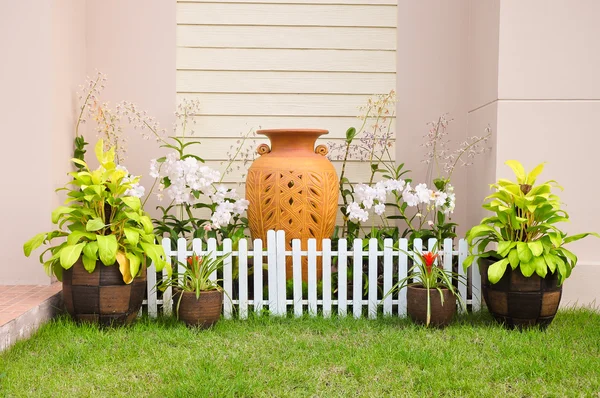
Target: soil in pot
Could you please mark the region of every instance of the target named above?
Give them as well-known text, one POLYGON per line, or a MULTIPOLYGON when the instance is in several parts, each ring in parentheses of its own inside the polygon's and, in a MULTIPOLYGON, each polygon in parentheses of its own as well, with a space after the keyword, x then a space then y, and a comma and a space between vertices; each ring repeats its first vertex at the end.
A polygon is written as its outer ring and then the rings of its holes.
POLYGON ((84 268, 80 258, 70 269, 63 271, 63 298, 67 311, 75 321, 96 323, 105 326, 115 325, 116 326, 129 324, 135 319, 141 307, 146 291, 147 280, 145 266, 141 271, 140 275, 134 279, 131 284, 124 284, 118 265, 106 266, 98 260, 94 272, 90 273, 84 268))
POLYGON ((494 284, 489 283, 487 276, 488 267, 497 260, 480 259, 480 269, 482 281, 482 293, 489 311, 497 321, 509 328, 520 328, 538 325, 544 329, 551 323, 557 312, 562 294, 562 286, 558 286, 558 275, 549 273, 544 279, 535 274, 529 277, 524 277, 519 268, 514 270, 508 266, 505 273, 498 283, 494 284))
MULTIPOLYGON (((430 326, 445 327, 451 322, 456 312, 456 298, 449 289, 441 288, 444 300, 443 305, 442 304, 439 291, 436 289, 430 289, 430 301, 431 311, 430 326)), ((407 291, 407 312, 409 316, 415 323, 426 325, 427 317, 427 289, 419 285, 409 285, 407 291)))
POLYGON ((189 326, 204 328, 210 327, 220 319, 223 301, 223 292, 215 290, 211 291, 202 291, 197 300, 195 292, 181 292, 181 290, 175 289, 173 302, 174 310, 177 311, 177 305, 179 305, 178 312, 178 318, 183 321, 189 326), (183 295, 179 301, 181 293, 183 295))

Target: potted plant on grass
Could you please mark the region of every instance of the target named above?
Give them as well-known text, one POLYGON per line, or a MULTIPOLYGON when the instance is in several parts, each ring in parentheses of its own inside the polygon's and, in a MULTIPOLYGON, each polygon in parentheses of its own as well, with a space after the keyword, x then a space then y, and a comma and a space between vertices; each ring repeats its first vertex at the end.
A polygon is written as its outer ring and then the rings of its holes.
POLYGON ((420 253, 411 251, 412 264, 407 277, 400 279, 386 294, 384 298, 406 287, 407 291, 407 315, 415 322, 427 326, 431 325, 439 327, 445 327, 451 322, 456 312, 457 299, 462 308, 466 308, 464 303, 453 283, 456 279, 460 283, 464 283, 464 278, 451 271, 444 269, 435 263, 439 255, 431 252, 420 253))
POLYGON ((471 252, 464 262, 465 269, 471 265, 475 259, 480 258, 479 264, 482 278, 482 291, 486 304, 495 319, 509 327, 519 327, 535 325, 548 326, 555 316, 561 297, 563 283, 577 263, 577 257, 563 246, 590 235, 600 237, 597 233, 585 233, 569 236, 557 227, 557 223, 568 221, 568 214, 560 208, 560 198, 552 193, 552 188, 561 188, 553 180, 535 186, 536 179, 543 170, 544 164, 540 164, 527 174, 521 164, 516 159, 505 162, 516 175, 517 182, 501 179, 491 187, 497 191, 486 198, 483 208, 494 213, 469 230, 466 236, 471 252), (488 248, 489 243, 496 243, 494 247, 488 248))
POLYGON ((74 158, 73 161, 80 169, 69 174, 74 178, 63 190, 67 191, 66 205, 56 208, 52 213, 52 222, 58 225, 58 230, 40 233, 24 244, 24 254, 29 257, 31 252, 43 244, 51 244, 39 257, 49 275, 53 274, 63 282, 63 297, 67 311, 78 321, 90 321, 102 324, 125 324, 132 321, 140 309, 146 289, 146 278, 147 258, 151 258, 158 272, 165 266, 170 267, 162 247, 157 244, 150 217, 144 212, 139 198, 141 189, 138 184, 139 177, 130 176, 125 167, 115 165, 115 147, 105 151, 103 141, 99 140, 95 148, 95 153, 100 165, 96 170, 91 170, 83 160, 74 158))
POLYGON ((211 275, 221 268, 226 255, 219 258, 201 257, 194 254, 188 258, 186 264, 181 263, 184 272, 172 276, 158 283, 158 288, 163 291, 168 287, 172 287, 174 291, 174 297, 176 301, 176 312, 178 319, 182 320, 189 326, 198 326, 202 328, 208 328, 219 320, 221 313, 224 292, 217 280, 211 279, 211 275))

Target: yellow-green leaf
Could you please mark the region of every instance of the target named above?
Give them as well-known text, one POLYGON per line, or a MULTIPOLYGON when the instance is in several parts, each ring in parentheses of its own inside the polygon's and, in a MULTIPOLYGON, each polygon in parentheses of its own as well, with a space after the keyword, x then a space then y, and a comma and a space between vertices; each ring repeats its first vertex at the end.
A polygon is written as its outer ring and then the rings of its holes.
POLYGON ((540 257, 534 257, 532 261, 533 264, 535 268, 535 272, 541 277, 543 278, 546 276, 548 268, 545 261, 543 256, 538 256, 540 257))
POLYGON ((509 262, 510 261, 506 258, 492 264, 488 269, 488 280, 493 284, 497 283, 501 279, 505 272, 509 262))
POLYGON ((529 261, 531 262, 521 262, 520 265, 520 269, 522 273, 525 277, 529 277, 535 272, 536 268, 534 261, 529 261))
POLYGON ((135 211, 139 211, 141 208, 141 203, 139 197, 128 196, 122 198, 123 203, 130 208, 135 211))
POLYGON ((106 226, 102 220, 103 219, 97 218, 96 218, 89 220, 86 224, 86 231, 93 232, 93 231, 97 231, 105 227, 106 226))
POLYGON ((530 250, 534 257, 536 257, 540 256, 543 252, 543 245, 541 241, 537 240, 537 241, 528 242, 527 244, 530 250))
POLYGON ((519 260, 523 263, 527 263, 532 260, 533 255, 526 242, 518 242, 517 245, 517 249, 519 260))
POLYGON ((44 241, 46 239, 47 233, 41 233, 36 235, 24 244, 23 249, 24 253, 26 257, 29 257, 32 251, 39 247, 44 241))
POLYGON ((85 252, 82 257, 82 260, 84 268, 89 272, 87 273, 92 273, 95 269, 97 263, 97 259, 86 256, 85 252))
POLYGON ((81 254, 82 250, 86 243, 80 243, 72 246, 66 246, 61 249, 60 256, 60 264, 64 269, 68 269, 72 267, 74 263, 78 260, 81 254))
POLYGON ((513 270, 517 268, 519 265, 519 258, 518 253, 516 247, 509 252, 508 257, 511 267, 513 270))
POLYGON ((132 228, 125 227, 124 230, 123 228, 126 237, 130 244, 134 246, 138 245, 140 233, 139 232, 132 228))
POLYGON ((543 171, 545 163, 541 163, 532 170, 527 176, 525 184, 533 185, 534 184, 536 179, 539 175, 543 171))
POLYGON ((148 216, 144 215, 139 218, 139 222, 142 224, 145 233, 149 234, 153 232, 154 227, 151 220, 148 216))
POLYGON ((56 224, 62 214, 68 214, 76 210, 75 208, 64 206, 59 206, 52 212, 51 217, 52 223, 56 224))
POLYGON ((130 268, 130 273, 134 278, 138 275, 140 268, 141 262, 140 258, 133 253, 126 252, 126 256, 129 260, 130 268))
POLYGON ((526 176, 525 171, 521 163, 515 160, 509 160, 504 163, 511 168, 515 174, 519 183, 523 184, 526 180, 526 176))
POLYGON ((117 238, 113 235, 109 235, 105 236, 101 235, 98 235, 97 240, 99 257, 103 264, 110 265, 114 264, 116 257, 118 247, 117 238))

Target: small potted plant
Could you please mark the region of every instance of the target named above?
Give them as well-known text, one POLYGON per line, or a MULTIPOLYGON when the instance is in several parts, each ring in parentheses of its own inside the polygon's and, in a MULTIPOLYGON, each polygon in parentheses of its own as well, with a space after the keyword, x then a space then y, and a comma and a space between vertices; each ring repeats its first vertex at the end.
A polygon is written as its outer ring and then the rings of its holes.
POLYGON ((407 277, 400 279, 391 289, 384 298, 407 287, 407 314, 414 322, 427 326, 431 325, 439 327, 445 327, 451 322, 456 312, 457 300, 464 309, 464 303, 458 292, 457 288, 453 285, 453 280, 464 284, 464 278, 436 264, 439 255, 432 252, 421 253, 417 252, 411 252, 412 264, 407 277))
POLYGON ((174 297, 176 304, 176 312, 178 319, 182 320, 189 326, 196 326, 207 329, 219 320, 223 302, 223 290, 216 279, 211 279, 211 274, 222 268, 223 261, 225 256, 219 258, 201 257, 194 254, 187 259, 187 264, 180 264, 184 271, 158 283, 158 288, 163 291, 168 287, 172 287, 174 291, 174 297))
POLYGON ((517 182, 501 179, 491 186, 497 191, 487 197, 483 208, 494 213, 469 230, 466 236, 471 252, 464 262, 465 269, 471 265, 475 259, 480 258, 479 264, 482 278, 482 292, 488 308, 496 320, 508 327, 519 327, 537 325, 547 327, 554 318, 560 302, 563 283, 570 275, 577 262, 577 257, 563 246, 590 235, 600 237, 597 233, 585 233, 569 236, 558 228, 555 224, 568 221, 568 214, 562 209, 559 197, 552 193, 553 188, 561 188, 553 180, 535 186, 536 178, 543 170, 545 164, 540 164, 527 174, 521 164, 515 160, 510 160, 505 163, 514 171, 517 182))
POLYGON ((73 158, 73 162, 79 166, 79 171, 70 173, 73 179, 63 190, 67 191, 66 205, 56 208, 52 213, 52 222, 58 226, 57 230, 38 234, 24 244, 24 254, 29 257, 31 252, 43 244, 50 245, 39 257, 49 275, 53 274, 63 282, 63 298, 67 310, 75 320, 97 322, 103 325, 129 323, 135 318, 141 306, 146 290, 146 278, 147 258, 151 258, 158 272, 168 265, 163 247, 156 243, 151 218, 143 211, 139 197, 142 189, 138 186, 139 177, 131 177, 126 169, 115 164, 115 148, 105 151, 103 141, 99 140, 95 148, 95 153, 100 166, 92 171, 84 160, 73 158))

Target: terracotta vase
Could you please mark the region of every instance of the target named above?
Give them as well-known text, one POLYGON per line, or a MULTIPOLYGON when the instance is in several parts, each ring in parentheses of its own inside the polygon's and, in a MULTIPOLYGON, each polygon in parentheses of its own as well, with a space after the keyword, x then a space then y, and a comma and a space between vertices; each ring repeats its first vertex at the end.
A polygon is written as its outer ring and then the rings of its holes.
MULTIPOLYGON (((267 230, 284 230, 286 234, 286 249, 291 251, 291 239, 301 238, 303 251, 307 249, 307 239, 317 238, 317 250, 321 249, 322 238, 330 238, 333 232, 338 208, 338 188, 339 182, 336 171, 330 161, 326 158, 327 148, 321 144, 315 148, 315 142, 318 137, 329 132, 327 130, 305 129, 279 129, 277 130, 260 130, 256 133, 267 135, 271 142, 271 147, 265 144, 260 145, 257 151, 261 155, 250 167, 246 182, 246 198, 249 202, 248 214, 249 226, 252 237, 266 241, 267 230)), ((303 256, 302 267, 302 280, 308 281, 307 259, 303 256)), ((286 264, 286 278, 290 280, 293 276, 291 257, 286 264)), ((317 262, 317 279, 322 277, 322 264, 317 262)))

